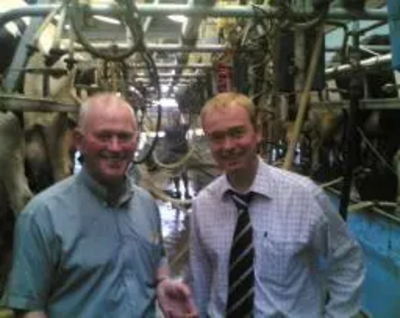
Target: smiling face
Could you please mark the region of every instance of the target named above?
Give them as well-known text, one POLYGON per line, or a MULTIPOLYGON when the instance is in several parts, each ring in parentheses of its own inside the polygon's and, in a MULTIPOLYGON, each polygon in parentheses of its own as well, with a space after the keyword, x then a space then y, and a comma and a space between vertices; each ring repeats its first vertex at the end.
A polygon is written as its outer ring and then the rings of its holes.
POLYGON ((77 148, 83 156, 84 160, 84 164, 89 174, 100 183, 106 186, 112 186, 117 185, 123 182, 125 177, 126 172, 136 150, 137 144, 137 125, 132 110, 128 104, 121 99, 113 95, 102 95, 89 104, 85 115, 80 123, 80 128, 75 131, 75 139, 77 148))
POLYGON ((249 111, 244 107, 232 101, 227 107, 216 108, 206 111, 202 119, 203 128, 210 142, 211 150, 214 158, 220 168, 226 172, 228 176, 246 175, 251 176, 256 173, 258 160, 257 155, 257 146, 261 139, 261 136, 252 123, 250 117, 249 111))

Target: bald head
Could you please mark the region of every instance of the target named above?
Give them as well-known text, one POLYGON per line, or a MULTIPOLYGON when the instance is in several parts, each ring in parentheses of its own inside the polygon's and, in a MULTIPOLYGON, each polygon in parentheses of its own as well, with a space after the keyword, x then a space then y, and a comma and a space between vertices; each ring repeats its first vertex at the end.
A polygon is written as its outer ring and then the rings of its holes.
POLYGON ((113 93, 100 93, 90 97, 81 105, 78 120, 78 129, 83 133, 87 132, 88 125, 92 116, 98 114, 102 112, 111 112, 126 109, 130 117, 132 117, 133 123, 136 127, 136 120, 135 115, 131 106, 122 98, 113 93))

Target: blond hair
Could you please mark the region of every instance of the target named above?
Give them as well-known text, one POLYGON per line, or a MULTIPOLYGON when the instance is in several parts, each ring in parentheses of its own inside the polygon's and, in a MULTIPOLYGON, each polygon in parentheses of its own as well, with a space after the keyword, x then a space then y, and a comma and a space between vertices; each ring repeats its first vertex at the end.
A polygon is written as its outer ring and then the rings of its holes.
POLYGON ((226 92, 218 94, 214 97, 207 101, 201 111, 200 116, 202 125, 204 125, 204 121, 206 116, 210 111, 217 110, 221 110, 229 108, 235 106, 239 106, 245 109, 249 116, 250 120, 256 130, 257 128, 257 122, 255 106, 254 105, 250 98, 243 94, 234 92, 226 92))

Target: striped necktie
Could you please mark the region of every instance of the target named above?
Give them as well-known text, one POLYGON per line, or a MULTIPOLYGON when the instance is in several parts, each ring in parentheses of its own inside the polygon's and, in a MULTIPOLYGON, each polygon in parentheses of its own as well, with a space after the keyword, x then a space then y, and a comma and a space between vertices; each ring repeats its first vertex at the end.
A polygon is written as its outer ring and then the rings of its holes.
POLYGON ((233 238, 230 254, 229 266, 228 297, 226 311, 226 317, 251 317, 253 312, 254 304, 254 259, 253 232, 248 211, 248 207, 253 193, 249 193, 245 195, 230 191, 230 194, 238 210, 238 216, 233 238))

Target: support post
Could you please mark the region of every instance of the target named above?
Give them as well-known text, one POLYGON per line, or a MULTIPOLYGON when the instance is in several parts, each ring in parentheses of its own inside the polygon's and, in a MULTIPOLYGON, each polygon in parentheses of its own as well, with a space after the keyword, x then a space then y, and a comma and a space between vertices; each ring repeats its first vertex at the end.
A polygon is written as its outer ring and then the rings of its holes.
POLYGON ((340 201, 339 212, 343 219, 346 220, 352 185, 353 175, 353 171, 356 165, 357 159, 359 155, 359 143, 357 139, 358 114, 360 101, 362 97, 362 87, 359 51, 359 21, 353 21, 353 30, 352 34, 353 38, 353 46, 351 55, 352 73, 350 84, 350 105, 346 135, 343 174, 343 181, 340 201))

